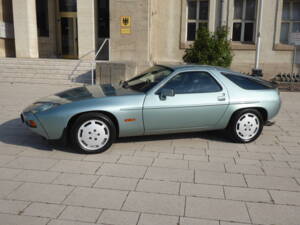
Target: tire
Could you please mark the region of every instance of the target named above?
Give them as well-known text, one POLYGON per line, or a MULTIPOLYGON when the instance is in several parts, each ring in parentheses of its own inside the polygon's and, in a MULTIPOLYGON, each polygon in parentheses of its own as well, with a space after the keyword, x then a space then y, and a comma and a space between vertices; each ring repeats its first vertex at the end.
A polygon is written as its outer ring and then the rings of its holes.
POLYGON ((109 117, 101 113, 87 113, 78 117, 71 128, 71 140, 75 148, 82 152, 86 154, 90 154, 101 153, 105 151, 111 147, 116 138, 116 128, 114 124, 109 117))
POLYGON ((229 134, 232 140, 237 143, 249 143, 254 141, 261 135, 263 128, 263 121, 262 116, 260 112, 254 109, 246 109, 237 112, 234 114, 227 129, 227 131, 229 134))

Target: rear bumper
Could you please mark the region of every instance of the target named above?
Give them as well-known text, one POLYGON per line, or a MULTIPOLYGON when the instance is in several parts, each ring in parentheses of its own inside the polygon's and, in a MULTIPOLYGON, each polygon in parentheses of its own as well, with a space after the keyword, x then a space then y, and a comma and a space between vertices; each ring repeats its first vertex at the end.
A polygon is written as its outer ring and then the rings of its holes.
POLYGON ((37 134, 47 139, 48 139, 48 135, 46 131, 41 123, 38 119, 33 113, 29 112, 23 112, 21 115, 21 119, 24 124, 25 124, 28 129, 37 134), (36 123, 36 127, 31 127, 29 121, 34 121, 36 123))
POLYGON ((270 120, 274 118, 276 116, 277 116, 280 111, 282 104, 281 98, 279 96, 277 100, 272 102, 272 103, 268 108, 267 106, 268 111, 267 109, 268 113, 268 120, 270 120))

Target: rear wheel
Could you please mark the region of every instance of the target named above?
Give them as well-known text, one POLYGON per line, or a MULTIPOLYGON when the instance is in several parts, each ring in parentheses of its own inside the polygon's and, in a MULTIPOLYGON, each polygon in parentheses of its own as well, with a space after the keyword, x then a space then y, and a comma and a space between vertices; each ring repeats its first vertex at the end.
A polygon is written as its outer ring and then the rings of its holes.
POLYGON ((72 141, 75 147, 81 151, 88 154, 98 153, 103 152, 109 148, 115 140, 116 136, 116 130, 115 126, 108 116, 100 113, 88 113, 82 115, 77 119, 72 127, 71 132, 72 141))
POLYGON ((263 121, 260 112, 254 109, 246 109, 238 112, 234 115, 229 125, 228 130, 229 133, 231 137, 235 142, 242 143, 249 143, 255 140, 260 136, 263 129, 263 121))

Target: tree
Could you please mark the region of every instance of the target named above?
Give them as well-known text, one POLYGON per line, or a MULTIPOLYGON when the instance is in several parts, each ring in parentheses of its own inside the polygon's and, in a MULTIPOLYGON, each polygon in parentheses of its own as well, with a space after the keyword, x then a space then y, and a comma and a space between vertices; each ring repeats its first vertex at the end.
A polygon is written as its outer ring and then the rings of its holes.
POLYGON ((196 64, 217 66, 230 67, 233 57, 230 46, 230 42, 227 39, 228 32, 226 27, 219 27, 215 33, 209 32, 207 28, 201 25, 198 31, 196 39, 194 43, 189 47, 191 48, 186 49, 183 59, 186 63, 191 63, 196 64))

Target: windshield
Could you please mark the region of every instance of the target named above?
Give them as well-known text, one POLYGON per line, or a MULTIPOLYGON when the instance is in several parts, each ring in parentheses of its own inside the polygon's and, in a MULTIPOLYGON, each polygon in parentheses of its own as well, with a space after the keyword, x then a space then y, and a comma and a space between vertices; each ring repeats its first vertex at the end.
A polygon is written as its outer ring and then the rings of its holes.
POLYGON ((123 83, 123 88, 130 88, 136 91, 141 92, 146 92, 148 91, 172 73, 173 71, 172 69, 160 66, 155 66, 147 70, 140 75, 139 75, 132 79, 123 83))

